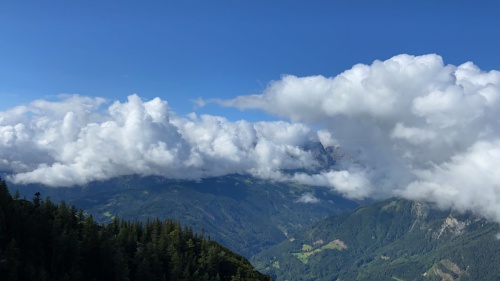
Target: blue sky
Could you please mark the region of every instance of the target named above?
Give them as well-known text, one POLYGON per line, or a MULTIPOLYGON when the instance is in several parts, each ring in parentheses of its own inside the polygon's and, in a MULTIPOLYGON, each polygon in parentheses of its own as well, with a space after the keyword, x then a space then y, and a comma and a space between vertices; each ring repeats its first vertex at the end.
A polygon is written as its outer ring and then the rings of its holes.
POLYGON ((474 212, 500 223, 500 175, 496 170, 500 163, 500 20, 496 1, 105 1, 0 1, 0 170, 14 183, 39 183, 56 187, 68 187, 125 175, 155 175, 180 179, 197 179, 238 173, 266 179, 327 187, 350 198, 380 198, 397 196, 430 202, 442 207, 474 212), (319 143, 326 147, 336 146, 339 157, 334 166, 324 167, 310 150, 319 143), (198 109, 193 101, 199 98, 212 102, 198 109))
MULTIPOLYGON (((124 101, 129 94, 135 93, 147 100, 158 96, 167 101, 174 111, 181 115, 196 110, 191 100, 199 97, 228 99, 236 96, 260 93, 270 81, 279 79, 284 73, 299 76, 317 75, 334 76, 358 63, 370 63, 377 59, 384 60, 402 53, 417 55, 436 53, 442 56, 445 62, 458 65, 471 60, 483 70, 500 69, 499 42, 500 28, 499 6, 491 1, 150 1, 1 1, 0 10, 0 109, 4 109, 39 98, 50 98, 62 93, 104 97, 124 101)), ((244 112, 215 105, 210 105, 195 112, 226 116, 232 120, 243 119, 257 120, 270 118, 257 111, 244 112)))

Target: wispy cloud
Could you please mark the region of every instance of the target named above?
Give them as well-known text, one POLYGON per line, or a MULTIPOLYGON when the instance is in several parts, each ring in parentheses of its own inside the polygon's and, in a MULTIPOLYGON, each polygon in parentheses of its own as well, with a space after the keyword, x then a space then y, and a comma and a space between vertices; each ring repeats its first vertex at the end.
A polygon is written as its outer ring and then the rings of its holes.
POLYGON ((317 203, 321 201, 317 198, 311 193, 304 193, 300 198, 296 200, 296 202, 301 203, 317 203))
POLYGON ((194 105, 195 109, 201 108, 205 106, 206 106, 207 102, 201 97, 197 97, 199 98, 193 99, 191 101, 194 105))

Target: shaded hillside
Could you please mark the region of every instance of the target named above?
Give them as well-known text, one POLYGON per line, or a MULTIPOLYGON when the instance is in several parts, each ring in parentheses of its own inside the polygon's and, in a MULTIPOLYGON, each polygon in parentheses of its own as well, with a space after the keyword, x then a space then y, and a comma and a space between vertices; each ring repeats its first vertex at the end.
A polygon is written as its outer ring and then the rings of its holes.
POLYGON ((322 221, 256 256, 252 260, 253 264, 262 271, 272 275, 278 280, 496 280, 500 280, 500 241, 497 236, 500 230, 497 224, 487 222, 471 215, 432 210, 423 204, 397 199, 392 199, 372 205, 363 207, 351 212, 339 214, 322 221))
POLYGON ((0 180, 0 280, 189 280, 270 280, 270 278, 256 271, 247 260, 214 242, 194 233, 190 228, 182 227, 179 222, 154 220, 143 223, 113 219, 111 223, 104 225, 99 224, 93 220, 92 216, 84 216, 83 212, 62 202, 56 206, 49 200, 41 200, 40 194, 36 194, 32 201, 17 198, 10 195, 4 182, 0 180))
POLYGON ((249 258, 270 246, 280 242, 290 234, 341 211, 354 209, 359 204, 333 194, 325 188, 303 186, 262 180, 238 175, 233 175, 194 181, 184 181, 170 180, 159 177, 123 177, 101 182, 94 182, 84 187, 62 188, 57 189, 34 185, 12 187, 29 196, 39 191, 45 196, 50 196, 53 201, 64 200, 89 213, 99 222, 110 222, 115 215, 125 219, 140 220, 155 217, 179 220, 198 231, 202 230, 214 240, 249 258), (306 203, 299 200, 305 196, 310 199, 315 198, 314 203, 306 203))

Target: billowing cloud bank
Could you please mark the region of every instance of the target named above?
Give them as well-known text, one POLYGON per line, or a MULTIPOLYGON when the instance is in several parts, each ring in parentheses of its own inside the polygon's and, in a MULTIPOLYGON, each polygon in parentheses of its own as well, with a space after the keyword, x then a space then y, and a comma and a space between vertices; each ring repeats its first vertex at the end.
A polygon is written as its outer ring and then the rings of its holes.
POLYGON ((187 118, 176 117, 168 108, 167 102, 157 98, 150 101, 144 101, 132 94, 124 104, 116 101, 106 109, 101 108, 105 101, 99 98, 91 98, 74 95, 61 97, 57 102, 38 100, 26 106, 22 106, 0 113, 0 169, 14 173, 10 179, 18 183, 41 183, 51 186, 68 186, 130 174, 157 175, 180 179, 193 179, 237 173, 244 173, 266 178, 278 177, 281 169, 301 169, 318 165, 311 153, 302 148, 307 142, 319 142, 316 132, 304 125, 279 122, 250 123, 245 121, 231 122, 221 117, 192 115, 187 118))
POLYGON ((356 65, 338 76, 329 78, 321 76, 302 77, 284 76, 281 80, 272 82, 262 94, 237 97, 231 100, 219 100, 219 104, 246 109, 258 109, 296 121, 327 126, 329 135, 335 138, 329 141, 350 150, 357 161, 340 172, 327 171, 317 175, 295 175, 302 182, 329 184, 334 178, 336 183, 334 188, 355 197, 370 196, 376 197, 397 194, 413 199, 420 199, 433 202, 442 207, 453 207, 459 210, 470 210, 500 222, 500 174, 496 171, 500 164, 500 71, 482 71, 472 63, 468 62, 458 66, 444 64, 441 57, 436 55, 415 56, 399 55, 385 61, 376 61, 369 65, 356 65))
MULTIPOLYGON (((457 66, 444 64, 440 56, 434 55, 417 56, 399 55, 385 61, 376 61, 369 65, 357 65, 335 77, 312 76, 308 77, 284 76, 281 80, 272 82, 262 94, 243 96, 230 100, 218 100, 219 104, 246 109, 257 109, 289 119, 293 122, 231 122, 222 117, 194 115, 179 117, 169 110, 167 102, 158 98, 145 102, 135 95, 129 96, 126 102, 115 102, 110 105, 103 99, 78 96, 63 96, 56 102, 40 100, 0 113, 0 170, 11 172, 11 180, 20 183, 42 183, 53 186, 67 186, 129 174, 159 175, 171 178, 192 179, 236 173, 250 174, 258 177, 314 185, 326 186, 351 198, 381 198, 395 195, 432 202, 441 207, 474 212, 500 223, 500 173, 495 172, 500 163, 500 71, 484 72, 470 62, 457 66), (304 148, 308 143, 320 141, 326 146, 339 146, 342 155, 335 168, 313 172, 283 172, 298 169, 304 171, 318 166, 314 153, 304 148), (314 127, 323 127, 319 132, 314 127)), ((314 198, 306 195, 300 201, 314 203, 314 198)))

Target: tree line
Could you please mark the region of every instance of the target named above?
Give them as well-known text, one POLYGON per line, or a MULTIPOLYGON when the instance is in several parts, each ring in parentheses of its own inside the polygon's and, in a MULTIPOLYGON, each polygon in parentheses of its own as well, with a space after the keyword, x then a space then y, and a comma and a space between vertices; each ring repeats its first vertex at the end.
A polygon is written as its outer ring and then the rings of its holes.
POLYGON ((161 280, 200 280, 204 281, 221 280, 272 280, 271 278, 255 270, 247 260, 201 234, 193 233, 192 229, 181 225, 179 221, 153 219, 145 222, 120 220, 116 216, 110 224, 98 224, 91 216, 63 202, 55 204, 48 198, 43 201, 37 192, 31 200, 10 195, 6 182, 0 179, 0 280, 161 280))

